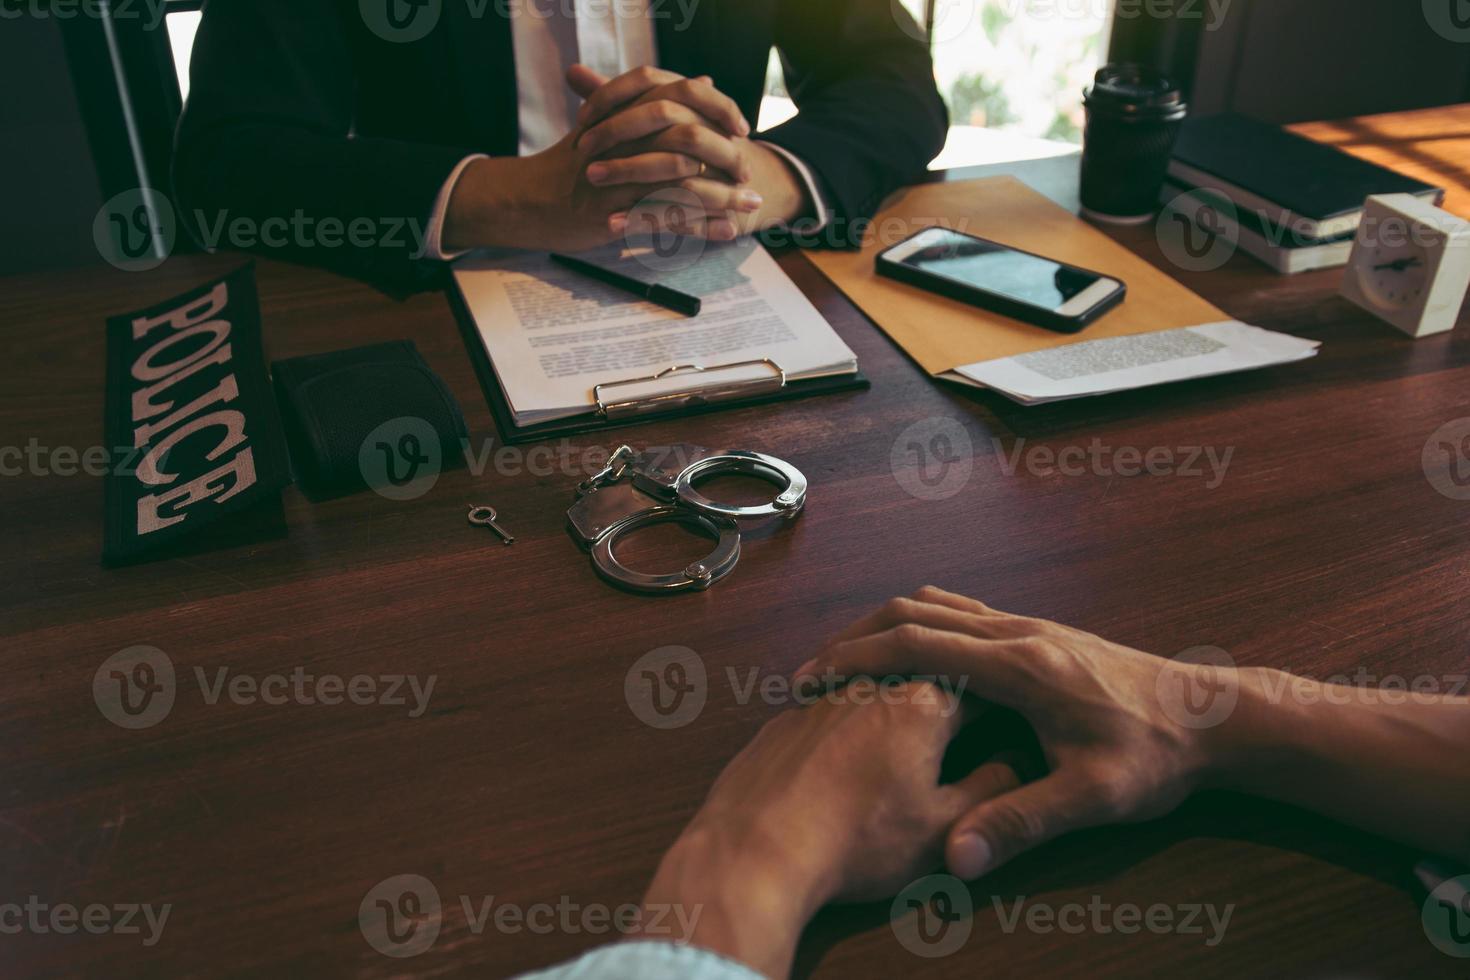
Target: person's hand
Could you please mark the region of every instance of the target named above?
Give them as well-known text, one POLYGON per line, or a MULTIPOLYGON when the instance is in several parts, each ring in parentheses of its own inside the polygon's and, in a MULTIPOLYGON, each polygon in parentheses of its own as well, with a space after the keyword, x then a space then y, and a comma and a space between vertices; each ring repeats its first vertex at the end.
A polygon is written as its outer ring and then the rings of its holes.
MULTIPOLYGON (((637 219, 638 225, 725 240, 796 218, 810 206, 805 190, 788 163, 771 149, 748 138, 752 128, 733 100, 716 88, 709 76, 690 78, 652 67, 642 67, 610 80, 581 65, 573 65, 567 76, 572 89, 587 99, 579 113, 579 125, 584 131, 577 145, 592 158, 585 173, 590 184, 601 187, 644 185, 649 206, 663 201, 678 207, 645 207, 637 219), (659 193, 672 186, 678 193, 659 193)), ((627 211, 610 214, 611 227, 620 233, 629 225, 627 211)))
POLYGON ((975 706, 950 689, 923 682, 876 682, 863 678, 805 708, 787 711, 772 720, 725 768, 696 816, 664 859, 644 901, 645 910, 671 906, 700 909, 697 934, 689 940, 746 963, 772 976, 785 975, 804 924, 821 905, 834 900, 860 901, 889 896, 939 863, 945 831, 957 817, 1018 785, 1013 769, 1001 762, 987 762, 958 782, 939 786, 940 765, 948 744, 975 706))
POLYGON ((576 146, 581 131, 574 131, 554 146, 528 157, 501 157, 476 160, 467 167, 455 185, 447 208, 442 237, 444 248, 452 250, 486 247, 511 247, 538 250, 577 251, 602 245, 619 238, 623 230, 610 227, 609 214, 626 212, 648 196, 650 188, 631 185, 593 186, 584 177, 590 158, 576 146))
POLYGON ((750 130, 737 107, 706 80, 685 78, 657 69, 638 69, 611 81, 580 65, 568 72, 569 85, 590 100, 584 122, 558 144, 530 157, 498 157, 473 161, 455 185, 446 212, 442 241, 447 250, 502 246, 539 250, 580 250, 605 244, 628 234, 667 231, 722 241, 793 219, 809 207, 805 192, 790 166, 769 148, 731 134, 750 130))
POLYGON ((797 670, 792 683, 810 686, 829 676, 936 674, 980 697, 1020 712, 1036 731, 1050 770, 1043 778, 976 805, 949 829, 946 856, 950 871, 972 880, 1019 854, 1061 834, 1102 823, 1150 819, 1171 811, 1189 794, 1210 766, 1209 732, 1176 724, 1161 706, 1159 691, 1218 685, 1218 668, 1161 659, 1059 624, 1002 613, 978 601, 930 587, 891 602, 839 635, 820 655, 797 670))
MULTIPOLYGON (((676 232, 728 239, 736 237, 735 223, 724 215, 706 215, 702 207, 680 208, 658 207, 649 196, 663 189, 704 195, 696 200, 715 202, 714 180, 684 181, 685 172, 699 173, 700 163, 670 164, 677 155, 643 153, 634 160, 617 159, 595 165, 596 143, 588 143, 588 126, 579 124, 570 134, 548 149, 527 157, 503 157, 475 160, 458 179, 448 204, 441 241, 448 250, 504 245, 523 249, 577 251, 606 244, 623 236, 634 211, 639 229, 650 223, 645 213, 674 216, 680 225, 676 232), (589 180, 590 166, 623 167, 613 179, 589 180)), ((679 76, 650 69, 631 73, 610 81, 579 64, 568 72, 568 81, 579 94, 597 99, 598 113, 620 109, 624 99, 668 94, 646 103, 639 112, 679 112, 685 115, 670 116, 673 132, 666 128, 643 141, 678 143, 745 174, 728 142, 702 126, 685 128, 684 123, 706 111, 719 117, 727 126, 748 128, 734 103, 705 84, 661 84, 655 93, 643 81, 647 76, 664 83, 679 76), (697 150, 688 129, 710 134, 699 139, 697 150)), ((719 204, 732 204, 737 191, 721 183, 719 204)), ((625 114, 617 117, 618 132, 634 132, 625 126, 625 114)), ((669 225, 668 219, 653 220, 653 231, 669 225)))

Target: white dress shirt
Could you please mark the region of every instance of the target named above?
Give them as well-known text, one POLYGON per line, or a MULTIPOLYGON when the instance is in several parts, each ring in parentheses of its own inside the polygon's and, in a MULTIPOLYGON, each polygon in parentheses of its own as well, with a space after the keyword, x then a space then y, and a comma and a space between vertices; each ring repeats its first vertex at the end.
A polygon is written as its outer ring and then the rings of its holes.
MULTIPOLYGON (((572 64, 581 62, 609 79, 641 66, 658 64, 655 22, 648 12, 648 0, 642 0, 635 12, 629 2, 608 3, 603 0, 575 0, 575 13, 571 15, 567 0, 528 0, 511 6, 511 22, 518 93, 519 152, 522 157, 538 153, 556 144, 576 127, 576 114, 583 101, 566 83, 565 74, 572 64)), ((485 154, 474 154, 460 161, 437 195, 426 231, 425 255, 432 259, 451 260, 464 252, 445 253, 441 244, 443 225, 452 190, 466 167, 485 154)), ((820 221, 826 213, 815 178, 808 166, 784 148, 765 143, 788 161, 800 176, 820 221)))

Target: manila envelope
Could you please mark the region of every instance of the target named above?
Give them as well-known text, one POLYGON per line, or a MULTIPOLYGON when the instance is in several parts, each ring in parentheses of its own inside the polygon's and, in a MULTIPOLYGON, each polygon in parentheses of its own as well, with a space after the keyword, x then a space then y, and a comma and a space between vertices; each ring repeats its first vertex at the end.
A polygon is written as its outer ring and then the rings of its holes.
MULTIPOLYGON (((857 306, 932 376, 944 375, 961 366, 1090 340, 1166 330, 1230 320, 1229 316, 1099 230, 1014 178, 1004 176, 910 187, 891 197, 875 220, 862 250, 806 252, 807 256, 857 306), (877 253, 932 225, 940 225, 1120 279, 1128 286, 1125 301, 1077 334, 1060 334, 883 277, 874 272, 877 253)), ((971 383, 952 373, 950 379, 971 383)))

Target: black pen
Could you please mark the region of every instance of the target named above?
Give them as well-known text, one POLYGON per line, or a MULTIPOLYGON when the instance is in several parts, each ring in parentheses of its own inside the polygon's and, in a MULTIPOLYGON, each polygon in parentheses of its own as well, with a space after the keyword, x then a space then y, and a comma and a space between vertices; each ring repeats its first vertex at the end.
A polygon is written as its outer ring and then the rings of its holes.
POLYGON ((698 316, 703 305, 700 298, 662 285, 648 283, 563 254, 551 253, 551 261, 599 281, 645 299, 665 308, 689 317, 698 316))

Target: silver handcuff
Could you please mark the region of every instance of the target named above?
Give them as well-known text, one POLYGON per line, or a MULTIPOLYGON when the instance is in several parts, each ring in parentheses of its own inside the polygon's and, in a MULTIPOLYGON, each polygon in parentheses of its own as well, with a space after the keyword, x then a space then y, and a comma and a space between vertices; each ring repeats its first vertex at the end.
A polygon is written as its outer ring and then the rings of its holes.
POLYGON ((568 510, 568 530, 588 553, 598 574, 614 584, 640 593, 662 593, 706 589, 731 573, 740 558, 741 545, 738 521, 777 517, 793 521, 804 509, 808 485, 805 476, 787 461, 761 453, 741 450, 715 451, 684 445, 639 453, 625 444, 614 451, 605 469, 577 486, 577 502, 568 510), (614 548, 622 537, 643 527, 674 522, 717 542, 711 554, 673 574, 646 574, 630 569, 617 559, 614 548), (780 489, 769 503, 752 506, 736 506, 713 501, 694 488, 697 481, 721 474, 744 474, 767 480, 780 489), (666 465, 670 458, 682 465, 666 465))

